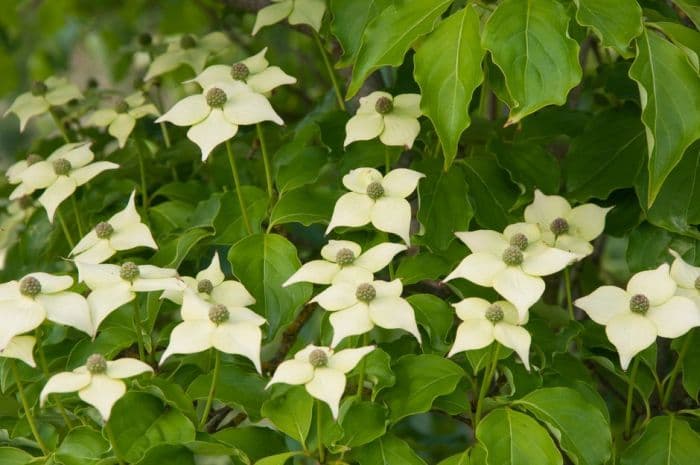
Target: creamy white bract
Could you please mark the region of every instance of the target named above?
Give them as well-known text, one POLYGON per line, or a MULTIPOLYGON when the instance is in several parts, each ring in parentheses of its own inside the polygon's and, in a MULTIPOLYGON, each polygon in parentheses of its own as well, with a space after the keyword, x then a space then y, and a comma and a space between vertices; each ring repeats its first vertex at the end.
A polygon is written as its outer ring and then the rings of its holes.
POLYGON ((349 119, 346 125, 346 137, 344 143, 345 147, 355 141, 369 140, 378 137, 383 144, 389 146, 399 146, 410 149, 420 131, 420 126, 418 119, 421 115, 419 94, 404 94, 395 96, 381 91, 376 91, 360 99, 360 105, 355 115, 349 119))
POLYGON ((306 24, 318 32, 321 27, 322 21, 326 8, 326 4, 325 0, 272 0, 271 4, 259 10, 255 22, 252 33, 253 36, 262 28, 280 22, 286 18, 291 25, 306 24))

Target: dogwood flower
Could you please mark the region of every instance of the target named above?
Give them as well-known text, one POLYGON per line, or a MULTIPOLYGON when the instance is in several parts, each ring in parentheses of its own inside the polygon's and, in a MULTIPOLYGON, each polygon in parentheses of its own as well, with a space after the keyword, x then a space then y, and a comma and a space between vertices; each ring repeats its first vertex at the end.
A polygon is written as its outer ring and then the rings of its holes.
POLYGON ((272 0, 272 4, 267 6, 259 11, 253 28, 252 35, 256 35, 261 28, 277 23, 287 18, 290 25, 304 24, 308 25, 316 31, 319 32, 326 7, 324 0, 272 0))
POLYGON ((460 264, 443 281, 448 281, 458 278, 463 278, 481 286, 492 287, 500 294, 516 306, 520 319, 524 319, 526 312, 541 296, 546 288, 542 277, 560 271, 577 258, 576 254, 548 246, 541 242, 540 231, 536 225, 524 223, 517 223, 508 226, 502 234, 495 231, 483 230, 456 233, 457 237, 469 247, 472 253, 464 258, 460 264))
POLYGON ((467 298, 453 305, 457 314, 462 321, 458 328, 454 344, 448 355, 448 357, 460 352, 488 347, 494 340, 506 347, 513 349, 519 356, 528 370, 530 369, 529 360, 529 350, 532 336, 521 325, 527 322, 520 319, 517 309, 510 303, 506 301, 497 301, 492 304, 482 298, 467 298))
POLYGON ((205 301, 188 289, 184 294, 181 315, 184 321, 174 328, 170 336, 170 342, 159 362, 161 366, 172 354, 188 354, 201 352, 213 348, 226 353, 240 355, 249 359, 254 365, 257 371, 261 373, 260 355, 262 336, 260 326, 266 323, 265 319, 249 309, 244 307, 249 301, 247 296, 241 295, 238 302, 230 302, 234 305, 215 304, 205 301))
POLYGON ((413 335, 421 343, 421 336, 417 326, 414 311, 410 304, 401 297, 403 287, 399 279, 390 282, 382 281, 363 282, 354 277, 356 279, 335 283, 314 297, 310 302, 316 302, 326 310, 332 312, 329 319, 334 331, 331 347, 334 347, 346 337, 365 333, 377 326, 388 329, 402 329, 413 335))
POLYGON ((157 108, 152 103, 146 103, 145 97, 141 92, 137 92, 120 101, 112 108, 106 108, 100 109, 91 114, 87 120, 88 125, 108 128, 108 133, 117 139, 120 148, 124 147, 128 138, 134 129, 137 120, 148 115, 159 116, 157 108))
POLYGON ((29 274, 20 279, 0 284, 0 336, 0 347, 5 347, 13 337, 35 329, 47 319, 56 323, 73 327, 92 336, 96 333, 88 305, 84 297, 79 294, 67 291, 73 284, 73 278, 69 276, 56 276, 46 273, 38 272, 29 274))
POLYGON ((244 83, 255 92, 262 94, 268 94, 274 89, 282 85, 293 84, 297 82, 296 78, 288 75, 277 66, 269 66, 269 63, 265 57, 267 46, 257 54, 236 63, 231 66, 223 65, 217 65, 209 66, 192 81, 196 82, 203 88, 207 88, 215 85, 219 82, 239 81, 244 83))
POLYGON ((96 408, 105 421, 109 419, 113 405, 126 393, 126 385, 122 379, 133 377, 148 372, 153 372, 152 368, 145 363, 133 358, 124 358, 113 361, 108 361, 100 354, 93 354, 86 360, 86 364, 70 372, 58 373, 50 378, 40 393, 40 405, 44 406, 50 394, 61 393, 77 392, 80 399, 96 408))
POLYGON ((123 305, 133 300, 138 292, 162 291, 166 289, 176 289, 184 285, 177 277, 177 271, 173 269, 160 268, 152 265, 137 265, 132 262, 126 262, 121 265, 105 264, 94 264, 75 261, 79 275, 79 281, 84 282, 92 291, 87 298, 95 328, 98 328, 102 321, 112 312, 123 305))
POLYGON ((105 161, 100 161, 91 163, 94 159, 94 155, 90 148, 90 143, 81 142, 65 144, 57 149, 45 160, 27 162, 27 167, 13 173, 12 179, 20 182, 10 196, 11 200, 17 199, 40 189, 45 189, 38 200, 46 210, 50 222, 52 222, 57 207, 66 199, 76 191, 77 187, 86 183, 104 171, 119 168, 117 164, 105 161))
POLYGON ((376 245, 363 253, 359 244, 351 241, 330 240, 321 250, 322 260, 315 260, 305 263, 282 285, 285 287, 298 282, 309 282, 317 284, 329 284, 349 280, 357 280, 361 282, 368 282, 373 281, 373 274, 387 266, 395 255, 407 249, 406 245, 390 243, 389 242, 376 245))
POLYGON ((255 299, 245 288, 242 284, 234 280, 225 280, 225 276, 221 268, 218 253, 215 253, 210 265, 205 269, 198 272, 195 278, 184 276, 179 278, 186 284, 182 288, 176 289, 166 289, 160 298, 165 298, 177 304, 183 304, 183 299, 184 293, 188 290, 193 292, 205 301, 214 304, 219 304, 233 308, 250 306, 255 303, 255 299))
POLYGON ((677 285, 671 277, 668 264, 663 264, 654 270, 644 271, 635 274, 628 283, 626 290, 613 286, 602 286, 590 294, 575 301, 576 306, 584 310, 593 321, 606 327, 606 333, 608 338, 618 351, 622 368, 626 370, 631 360, 635 355, 654 343, 657 337, 676 338, 683 335, 692 328, 700 325, 700 310, 690 298, 676 295, 677 285))
POLYGON ((394 169, 384 176, 374 168, 356 168, 343 177, 343 183, 346 188, 352 191, 341 196, 336 203, 326 234, 339 226, 359 227, 371 223, 378 229, 382 231, 396 234, 402 238, 406 244, 410 244, 411 207, 406 199, 416 188, 419 180, 426 176, 419 172, 403 168, 394 169))
POLYGON ((135 207, 135 191, 133 191, 125 208, 111 217, 108 221, 99 223, 87 234, 81 239, 71 252, 71 254, 77 262, 98 264, 105 261, 117 253, 117 251, 127 250, 141 246, 156 249, 158 248, 148 227, 143 223, 135 207))
POLYGON ((575 253, 581 258, 593 252, 593 246, 589 243, 602 233, 605 225, 605 218, 607 214, 613 207, 605 208, 590 203, 577 206, 573 208, 565 198, 556 195, 546 196, 540 191, 536 189, 533 203, 525 208, 524 214, 525 222, 539 225, 542 240, 545 244, 575 253))
POLYGON ((178 102, 166 113, 156 120, 156 122, 168 121, 178 126, 191 126, 186 136, 200 148, 203 161, 207 159, 211 151, 220 144, 231 138, 237 133, 239 125, 255 124, 264 121, 272 121, 282 126, 283 122, 263 95, 257 93, 241 82, 234 81, 230 82, 220 82, 205 88, 203 93, 189 96, 178 102))
POLYGON ((214 32, 198 38, 190 34, 169 38, 166 51, 152 61, 144 77, 144 81, 147 81, 177 68, 182 65, 187 65, 196 73, 201 72, 204 68, 209 57, 216 54, 220 53, 232 44, 225 34, 220 32, 214 32))
POLYGON ((33 83, 31 91, 22 94, 16 98, 4 115, 5 116, 10 113, 16 114, 20 121, 20 133, 24 130, 28 121, 33 117, 47 113, 51 108, 65 104, 74 99, 82 99, 83 95, 75 85, 71 84, 64 78, 51 77, 44 81, 37 81, 33 83))
POLYGON ((360 105, 356 113, 346 124, 346 136, 344 146, 359 140, 369 140, 379 136, 381 142, 388 146, 402 146, 410 149, 420 130, 418 119, 421 115, 419 94, 403 94, 393 97, 388 92, 376 91, 359 100, 360 105))
POLYGON ((0 357, 17 359, 22 361, 33 368, 35 369, 36 365, 33 355, 33 349, 36 343, 36 338, 32 336, 23 335, 25 336, 16 336, 11 339, 4 348, 0 350, 0 357))
POLYGON ((330 408, 334 419, 338 418, 339 404, 346 387, 346 374, 352 370, 366 355, 374 350, 376 346, 369 346, 342 350, 336 353, 331 348, 310 345, 296 353, 293 359, 282 362, 277 368, 267 387, 279 383, 295 385, 304 385, 307 392, 313 397, 327 404, 330 408))
POLYGON ((677 285, 676 295, 687 297, 694 301, 699 308, 700 306, 700 267, 693 266, 684 261, 680 254, 673 250, 668 250, 675 258, 670 269, 670 275, 677 285))

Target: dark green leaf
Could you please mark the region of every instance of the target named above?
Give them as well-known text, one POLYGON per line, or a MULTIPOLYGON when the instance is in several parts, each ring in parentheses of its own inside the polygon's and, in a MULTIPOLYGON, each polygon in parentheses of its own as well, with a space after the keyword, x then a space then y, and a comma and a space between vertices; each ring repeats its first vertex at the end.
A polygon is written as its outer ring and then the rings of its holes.
POLYGON ((330 9, 333 15, 333 22, 331 28, 332 32, 338 39, 343 49, 343 55, 338 65, 343 66, 350 66, 355 59, 357 52, 360 47, 363 34, 368 22, 375 17, 388 6, 392 3, 392 0, 331 0, 330 5, 330 9))
POLYGON ((425 463, 410 447, 405 441, 393 435, 389 434, 377 440, 360 448, 353 450, 352 457, 361 465, 425 465, 425 463))
POLYGON ((435 350, 441 353, 445 353, 449 348, 447 341, 447 336, 453 325, 455 314, 454 309, 443 300, 431 294, 415 294, 408 297, 407 300, 414 309, 416 317, 417 323, 425 329, 429 336, 431 345, 435 350))
POLYGON ((476 156, 463 160, 470 193, 477 221, 482 228, 502 231, 511 221, 510 210, 518 196, 518 189, 510 180, 508 173, 499 167, 494 157, 490 156, 476 156))
POLYGON ((651 419, 641 436, 622 453, 620 465, 695 465, 700 454, 700 435, 691 428, 686 421, 672 416, 658 416, 651 419))
MULTIPOLYGON (((56 451, 56 458, 64 465, 92 465, 99 461, 101 456, 107 452, 110 448, 109 444, 103 437, 101 433, 85 426, 80 426, 70 431, 56 451)), ((3 465, 6 462, 2 460, 3 465)))
POLYGON ((274 423, 276 427, 289 436, 304 444, 309 433, 311 424, 314 399, 310 396, 306 392, 303 386, 296 386, 289 389, 281 395, 275 397, 267 401, 262 405, 261 412, 264 416, 274 423))

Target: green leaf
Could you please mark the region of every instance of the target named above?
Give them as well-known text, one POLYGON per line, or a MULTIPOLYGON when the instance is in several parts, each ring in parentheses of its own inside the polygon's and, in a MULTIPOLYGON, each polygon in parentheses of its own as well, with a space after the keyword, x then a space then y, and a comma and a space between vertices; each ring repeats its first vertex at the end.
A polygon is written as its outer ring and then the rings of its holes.
POLYGON ((650 27, 658 28, 678 47, 686 54, 687 58, 691 65, 696 71, 700 71, 700 32, 676 23, 666 22, 649 23, 650 27))
MULTIPOLYGON (((109 450, 110 446, 108 442, 104 439, 101 433, 85 426, 80 426, 70 431, 56 451, 56 458, 64 465, 92 465, 99 461, 101 456, 109 450)), ((6 462, 2 460, 3 465, 6 462)))
POLYGON ((672 341, 671 346, 676 352, 682 351, 684 344, 687 344, 682 362, 682 385, 688 395, 697 402, 700 391, 700 345, 696 342, 700 340, 700 330, 693 328, 685 335, 672 341))
POLYGON ((341 424, 344 434, 339 443, 351 448, 366 444, 382 436, 386 431, 387 408, 382 405, 373 402, 363 401, 353 403, 347 411, 342 416, 341 424))
POLYGON ((439 462, 438 465, 470 465, 469 455, 469 451, 464 451, 466 452, 459 453, 449 457, 439 462))
POLYGON ((628 58, 633 55, 628 48, 631 40, 640 35, 643 29, 642 18, 642 10, 636 0, 575 0, 577 7, 576 19, 580 25, 591 27, 601 40, 602 45, 613 48, 623 56, 628 58))
POLYGON ((239 426, 220 430, 214 434, 214 438, 241 450, 248 456, 251 461, 255 461, 272 453, 280 453, 287 450, 284 439, 282 434, 266 427, 248 426, 243 427, 239 426))
POLYGON ((303 454, 303 451, 297 451, 293 452, 288 452, 266 457, 259 460, 255 462, 255 465, 283 465, 291 458, 303 454))
POLYGON ((539 144, 520 143, 512 144, 495 144, 494 149, 498 164, 509 173, 512 181, 523 186, 531 191, 537 188, 545 193, 552 194, 558 193, 560 184, 560 168, 556 158, 539 144))
POLYGON ((333 21, 331 26, 331 30, 338 40, 343 50, 343 55, 338 63, 338 66, 350 66, 355 59, 360 46, 364 31, 369 21, 375 17, 388 6, 392 3, 392 0, 331 0, 330 5, 330 10, 333 15, 333 21))
POLYGON ((544 428, 527 415, 507 408, 497 408, 480 421, 476 429, 477 440, 486 448, 489 464, 508 465, 562 465, 563 459, 552 439, 544 428))
POLYGON ((453 325, 455 314, 454 309, 445 301, 431 294, 415 294, 408 297, 407 300, 414 309, 416 317, 417 323, 425 329, 429 336, 431 345, 438 352, 445 353, 449 348, 447 341, 447 337, 453 325))
POLYGON ((637 56, 630 69, 629 74, 638 84, 643 108, 642 119, 647 129, 648 165, 649 178, 646 199, 640 199, 649 206, 653 204, 668 176, 679 162, 687 148, 700 137, 700 114, 697 110, 700 106, 700 80, 697 73, 689 63, 683 51, 652 30, 646 29, 638 41, 638 51, 637 56))
POLYGON ((641 436, 624 451, 620 461, 620 465, 695 465, 700 454, 700 435, 692 429, 687 422, 673 416, 658 416, 651 419, 641 436))
POLYGON ((346 99, 353 97, 359 90, 366 78, 374 71, 383 66, 398 66, 402 64, 404 56, 415 41, 422 36, 432 31, 440 17, 453 1, 451 0, 398 0, 393 2, 370 22, 366 27, 353 69, 352 78, 347 90, 346 99))
POLYGON ((192 400, 185 392, 181 386, 171 381, 156 377, 151 377, 146 379, 137 381, 141 389, 158 398, 164 402, 178 409, 188 417, 191 421, 196 422, 198 419, 193 404, 192 400))
POLYGON ((673 2, 685 12, 696 27, 700 29, 700 2, 697 0, 673 0, 673 2))
POLYGON ((560 3, 547 0, 506 0, 500 3, 486 24, 482 39, 483 46, 490 51, 493 61, 504 74, 507 88, 513 103, 508 120, 506 124, 514 124, 526 116, 547 105, 565 103, 568 93, 581 79, 581 69, 578 58, 579 48, 577 43, 567 35, 569 18, 564 7, 560 3))
POLYGON ((151 259, 152 263, 157 266, 166 267, 177 268, 196 244, 204 239, 213 235, 213 231, 205 228, 196 228, 178 235, 173 240, 161 245, 159 250, 151 259))
MULTIPOLYGON (((247 236, 248 232, 242 218, 240 206, 235 190, 224 193, 221 197, 221 210, 214 223, 217 232, 216 237, 212 239, 215 243, 228 246, 247 236)), ((260 232, 263 219, 267 216, 268 202, 267 194, 262 190, 253 186, 242 186, 241 191, 243 195, 249 219, 254 232, 260 232)))
POLYGON ((236 243, 229 251, 228 258, 233 268, 233 272, 240 281, 256 299, 254 307, 258 313, 265 316, 269 325, 269 335, 274 336, 280 327, 292 321, 298 309, 311 297, 312 285, 305 283, 301 283, 285 288, 281 286, 300 266, 295 246, 282 236, 274 234, 254 234, 236 243))
POLYGON ((393 435, 389 434, 377 440, 360 448, 354 449, 351 456, 355 460, 361 465, 426 465, 426 462, 421 459, 410 447, 405 441, 393 435))
POLYGON ((282 195, 273 208, 270 217, 270 228, 280 224, 295 223, 300 223, 306 226, 317 223, 328 223, 330 219, 336 201, 339 196, 337 192, 314 186, 303 186, 303 187, 288 191, 282 195))
POLYGON ((475 213, 476 220, 482 228, 502 231, 511 221, 510 210, 516 200, 519 193, 517 188, 511 181, 508 173, 499 167, 494 156, 476 156, 465 159, 463 164, 475 213))
POLYGON ((307 394, 303 386, 296 386, 289 389, 281 395, 275 397, 265 402, 262 406, 261 411, 262 415, 274 423, 277 428, 289 436, 297 440, 303 445, 309 433, 312 417, 314 402, 313 398, 307 394))
POLYGON ((417 49, 414 59, 414 73, 416 81, 421 89, 421 107, 426 116, 433 122, 442 145, 444 156, 444 166, 447 170, 456 156, 461 134, 470 124, 469 108, 473 92, 483 80, 481 64, 485 52, 480 45, 480 27, 479 18, 473 6, 469 5, 441 22, 435 30, 417 49))
POLYGON ((175 445, 163 444, 152 448, 147 451, 143 459, 135 465, 160 465, 164 464, 173 465, 196 465, 194 454, 186 447, 182 445, 175 445))
POLYGON ((395 384, 396 378, 391 368, 391 356, 379 347, 364 357, 366 379, 373 384, 372 391, 372 399, 374 400, 380 391, 395 384))
POLYGON ((4 465, 26 465, 30 463, 34 460, 33 456, 23 450, 11 447, 0 447, 0 462, 4 465))
POLYGON ((423 354, 425 355, 405 355, 392 367, 396 378, 396 384, 382 393, 381 397, 390 409, 390 422, 394 423, 407 416, 428 411, 437 397, 451 393, 465 374, 463 370, 454 362, 435 355, 423 354))
POLYGON ((612 439, 609 425, 602 413, 575 390, 563 387, 538 389, 513 403, 523 407, 547 426, 560 443, 561 447, 573 461, 579 465, 600 465, 606 463, 612 453, 612 439))
POLYGON ((428 252, 426 253, 420 253, 416 255, 404 257, 401 261, 396 271, 395 277, 400 278, 404 286, 417 283, 424 280, 436 280, 441 276, 447 275, 452 269, 451 263, 444 258, 428 252))
POLYGON ((672 238, 670 233, 664 229, 653 226, 646 222, 633 229, 629 236, 629 240, 626 253, 627 264, 631 273, 635 273, 654 268, 665 262, 668 256, 667 251, 671 242, 672 238))

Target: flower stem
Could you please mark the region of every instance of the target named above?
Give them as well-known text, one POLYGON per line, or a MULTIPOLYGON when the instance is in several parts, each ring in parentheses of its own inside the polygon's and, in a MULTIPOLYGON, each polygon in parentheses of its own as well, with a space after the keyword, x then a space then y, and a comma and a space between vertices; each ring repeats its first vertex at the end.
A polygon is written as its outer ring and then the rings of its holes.
POLYGON ((58 129, 61 133, 63 138, 66 143, 70 143, 71 141, 65 126, 61 121, 58 115, 53 107, 49 107, 49 112, 52 118, 58 129))
POLYGON ((626 406, 625 414, 624 433, 624 437, 628 439, 630 437, 631 423, 632 406, 634 394, 635 381, 638 369, 639 363, 639 359, 637 356, 633 361, 630 375, 628 381, 628 386, 626 406))
POLYGON ((75 243, 69 231, 66 223, 59 209, 56 210, 56 215, 60 223, 65 237, 71 249, 71 250, 75 247, 75 243))
POLYGON ((669 375, 665 392, 664 393, 662 403, 662 408, 666 408, 669 402, 678 375, 682 367, 684 358, 691 344, 690 344, 694 334, 691 331, 686 337, 679 352, 675 365, 669 375))
POLYGON ((117 448, 116 442, 113 431, 112 431, 111 427, 108 422, 105 422, 104 429, 106 433, 112 448, 112 450, 119 464, 120 465, 125 465, 126 462, 122 458, 117 448))
POLYGON ((136 333, 138 350, 140 360, 146 362, 142 328, 140 307, 138 295, 134 301, 134 316, 133 320, 134 324, 134 329, 136 333))
POLYGON ((139 166, 141 186, 142 205, 146 218, 148 218, 149 199, 148 195, 145 170, 144 159, 141 144, 137 143, 137 151, 139 166))
POLYGON ((321 54, 328 74, 333 86, 338 104, 341 110, 346 111, 346 107, 343 98, 341 90, 335 73, 329 59, 327 52, 322 43, 319 34, 314 30, 313 36, 316 44, 321 54))
POLYGON ((220 369, 221 359, 219 351, 214 349, 215 362, 214 367, 210 389, 208 395, 202 416, 199 425, 199 429, 203 429, 207 422, 210 411, 212 406, 216 388, 216 384, 218 380, 220 369))
POLYGON ((225 142, 229 161, 235 185, 237 195, 241 211, 242 218, 246 228, 249 235, 253 233, 251 225, 248 216, 245 203, 241 189, 241 186, 235 159, 231 148, 230 139, 225 142))
POLYGON ((491 365, 486 369, 478 397, 473 427, 476 428, 481 419, 483 407, 483 403, 487 393, 489 390, 499 359, 499 351, 500 347, 498 343, 494 343, 491 365))
POLYGON ((575 316, 572 298, 571 286, 570 273, 568 267, 564 269, 565 289, 566 293, 567 307, 569 315, 571 321, 575 321, 575 316))
MULTIPOLYGON (((39 356, 39 364, 42 372, 45 377, 48 377, 49 373, 48 365, 41 341, 41 328, 36 328, 34 336, 37 342, 36 345, 36 349, 39 356)), ((67 413, 59 397, 54 397, 54 402, 67 427, 71 430, 74 426, 67 413)))
POLYGON ((9 363, 13 376, 14 376, 20 398, 28 423, 40 449, 41 449, 44 455, 48 455, 49 451, 46 445, 39 434, 37 426, 26 397, 19 372, 16 363, 13 359, 7 359, 7 363, 9 363))
POLYGON ((84 232, 81 218, 77 204, 77 202, 74 195, 71 198, 72 206, 75 219, 78 229, 79 235, 82 239, 84 232))
MULTIPOLYGON (((366 366, 366 357, 363 357, 360 363, 360 369, 358 381, 357 394, 356 394, 359 400, 362 400, 364 385, 366 366)), ((362 347, 367 346, 369 342, 369 334, 365 333, 362 337, 362 347)))
POLYGON ((260 143, 261 150, 264 166, 266 179, 267 189, 268 196, 269 200, 273 200, 274 196, 274 190, 269 159, 266 144, 262 127, 259 122, 256 126, 257 131, 258 139, 260 143))
POLYGON ((316 406, 317 428, 317 445, 319 456, 319 461, 322 465, 325 461, 325 452, 323 444, 322 433, 322 424, 321 413, 322 409, 321 402, 316 398, 316 406))
MULTIPOLYGON (((167 126, 165 122, 159 123, 164 141, 165 147, 170 149, 171 145, 171 141, 169 133, 167 126)), ((161 93, 159 87, 155 93, 156 96, 155 103, 162 114, 164 111, 164 105, 161 93)))

